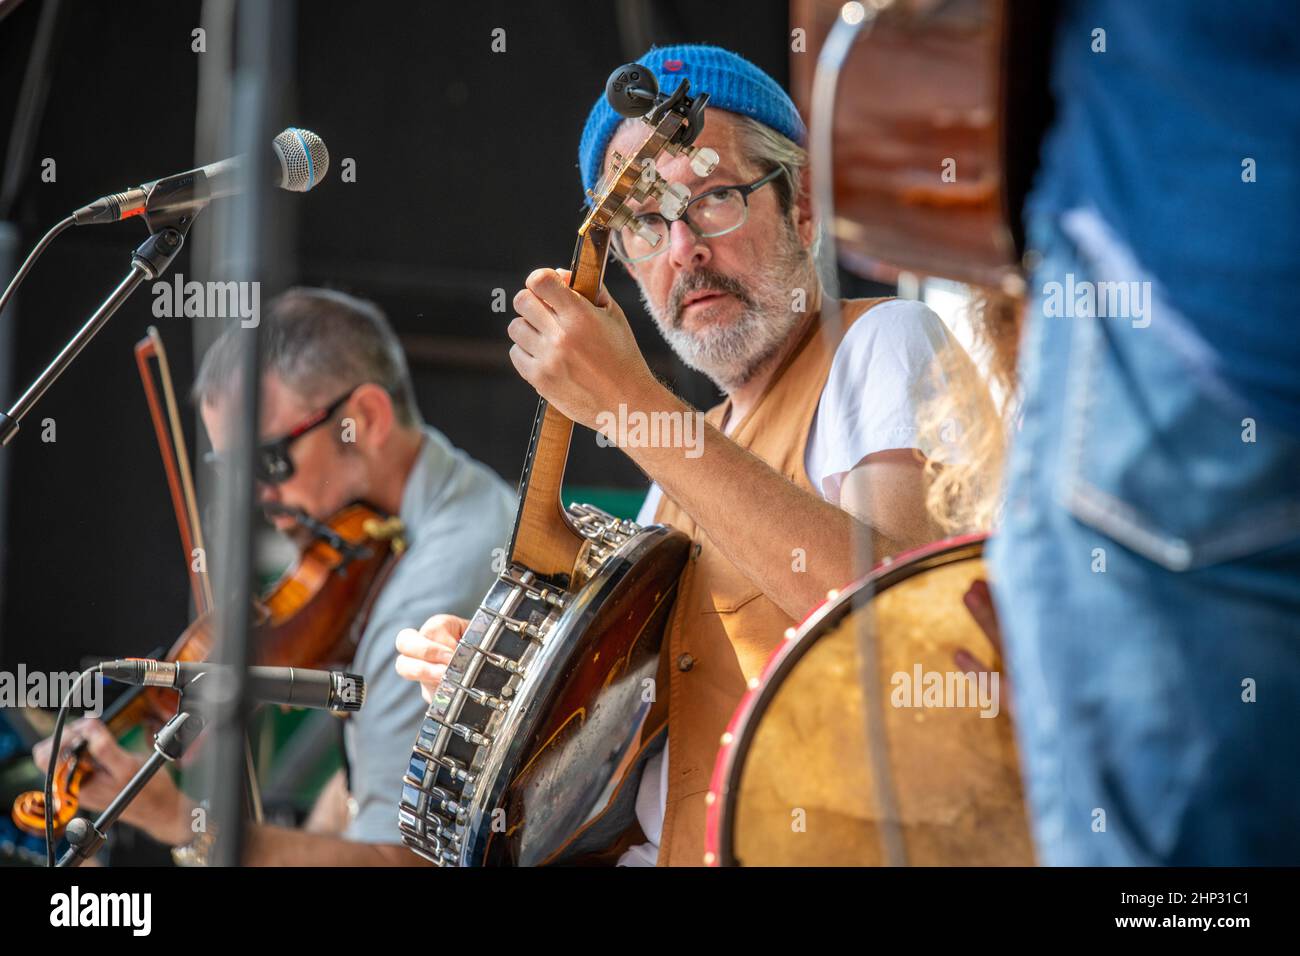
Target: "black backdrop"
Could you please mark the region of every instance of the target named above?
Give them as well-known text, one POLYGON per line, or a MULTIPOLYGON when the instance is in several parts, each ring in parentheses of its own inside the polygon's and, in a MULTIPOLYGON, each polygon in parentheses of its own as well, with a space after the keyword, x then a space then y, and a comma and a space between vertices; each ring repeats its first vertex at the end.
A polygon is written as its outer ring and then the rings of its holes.
MULTIPOLYGON (((298 5, 297 109, 283 121, 320 131, 331 151, 332 169, 324 184, 294 202, 296 249, 286 250, 296 282, 337 286, 379 301, 408 345, 425 418, 515 484, 536 400, 507 362, 506 315, 491 312, 492 289, 504 288, 508 301, 532 267, 567 264, 581 205, 575 149, 582 121, 610 70, 654 42, 707 41, 737 49, 785 83, 788 71, 787 7, 779 0, 624 2, 573 0, 539 3, 303 0, 298 5), (344 157, 356 160, 356 183, 338 179, 344 157), (506 30, 506 53, 491 52, 492 30, 506 30)), ((171 509, 131 350, 151 322, 163 331, 181 390, 192 378, 190 319, 154 319, 147 285, 128 303, 37 408, 14 443, 2 451, 9 467, 0 643, 0 667, 70 671, 87 655, 141 654, 173 640, 187 618, 187 583, 171 509), (54 419, 57 441, 42 443, 40 421, 54 419)), ((46 111, 12 218, 20 225, 22 254, 52 223, 98 195, 220 158, 194 155, 198 57, 191 49, 191 31, 201 22, 199 1, 67 0, 46 111), (41 159, 56 160, 56 182, 41 182, 41 159)), ((46 254, 0 323, 14 323, 6 407, 119 280, 145 229, 129 222, 69 231, 46 254)), ((28 0, 0 23, 0 135, 7 142, 42 3, 28 0)), ((705 407, 715 399, 712 386, 677 365, 656 334, 626 277, 614 265, 609 281, 653 364, 690 400, 705 407)), ((646 481, 626 459, 579 431, 568 471, 572 484, 643 488, 646 481)), ((190 274, 188 249, 171 269, 190 274)))

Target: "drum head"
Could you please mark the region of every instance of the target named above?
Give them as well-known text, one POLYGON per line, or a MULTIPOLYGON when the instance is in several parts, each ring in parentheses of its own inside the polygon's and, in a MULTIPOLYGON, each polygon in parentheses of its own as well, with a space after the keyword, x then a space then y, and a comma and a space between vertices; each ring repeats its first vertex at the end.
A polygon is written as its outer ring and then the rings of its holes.
POLYGON ((965 678, 953 657, 961 647, 986 664, 995 660, 995 650, 962 601, 972 582, 985 577, 980 540, 935 549, 874 574, 871 589, 861 583, 807 624, 772 661, 764 685, 754 694, 732 736, 730 760, 725 773, 719 847, 721 862, 746 865, 884 865, 881 806, 869 756, 859 639, 861 626, 875 627, 878 664, 872 718, 882 730, 891 773, 887 776, 907 861, 913 865, 1033 865, 1012 730, 1001 682, 965 678))

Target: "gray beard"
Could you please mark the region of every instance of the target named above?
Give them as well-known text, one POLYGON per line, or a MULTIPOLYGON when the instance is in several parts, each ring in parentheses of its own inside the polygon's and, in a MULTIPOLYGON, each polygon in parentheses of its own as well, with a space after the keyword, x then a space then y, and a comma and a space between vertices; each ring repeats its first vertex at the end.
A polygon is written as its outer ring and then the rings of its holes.
POLYGON ((641 288, 642 300, 665 340, 686 366, 707 376, 723 391, 729 394, 749 382, 773 359, 804 319, 805 313, 792 310, 792 290, 803 287, 807 303, 813 302, 816 277, 807 253, 790 231, 770 266, 757 281, 749 286, 706 266, 678 277, 663 309, 654 305, 641 288), (708 324, 694 333, 682 328, 682 300, 688 293, 708 289, 729 293, 741 303, 742 312, 734 323, 728 326, 708 324))
POLYGON ((669 345, 685 365, 707 376, 724 392, 731 393, 749 382, 778 352, 802 317, 793 311, 778 312, 770 318, 746 308, 738 320, 728 327, 710 326, 694 334, 679 328, 667 328, 660 322, 660 330, 669 345))

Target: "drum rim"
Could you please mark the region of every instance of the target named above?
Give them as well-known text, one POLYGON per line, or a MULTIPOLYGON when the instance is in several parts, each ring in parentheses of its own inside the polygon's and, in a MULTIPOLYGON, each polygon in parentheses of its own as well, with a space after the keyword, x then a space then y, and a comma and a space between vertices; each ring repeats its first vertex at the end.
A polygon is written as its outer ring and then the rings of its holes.
POLYGON ((910 551, 878 566, 811 612, 798 627, 796 633, 775 650, 765 666, 758 686, 746 692, 730 721, 716 763, 709 795, 711 813, 706 832, 706 864, 717 866, 737 866, 731 830, 722 824, 734 819, 740 774, 753 739, 749 731, 764 714, 784 680, 807 652, 830 629, 838 625, 849 612, 883 592, 926 571, 961 561, 982 558, 989 535, 978 533, 941 540, 910 551))

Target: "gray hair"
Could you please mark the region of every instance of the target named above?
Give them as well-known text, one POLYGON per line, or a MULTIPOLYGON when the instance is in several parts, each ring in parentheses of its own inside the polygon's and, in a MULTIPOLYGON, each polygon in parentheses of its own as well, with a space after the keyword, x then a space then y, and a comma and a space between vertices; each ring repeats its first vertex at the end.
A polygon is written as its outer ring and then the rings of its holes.
MULTIPOLYGON (((415 427, 421 420, 405 356, 398 340, 381 309, 376 304, 338 291, 319 288, 292 288, 273 299, 261 321, 260 367, 263 375, 272 372, 294 392, 312 402, 330 402, 349 389, 370 382, 382 387, 392 398, 397 419, 405 427, 415 427)), ((231 390, 237 376, 237 335, 248 334, 248 330, 232 326, 205 353, 191 393, 195 402, 211 404, 231 390)))
POLYGON ((739 140, 745 160, 759 167, 761 174, 779 166, 783 174, 771 183, 778 194, 782 214, 789 215, 799 199, 803 181, 803 173, 808 165, 808 155, 805 149, 779 132, 751 117, 736 113, 739 140))
MULTIPOLYGON (((780 167, 782 174, 771 183, 777 193, 780 210, 787 219, 802 196, 805 172, 808 168, 809 158, 806 150, 782 134, 757 120, 741 114, 736 114, 739 140, 744 158, 764 172, 780 167)), ((822 249, 825 236, 825 224, 814 219, 813 239, 808 251, 820 279, 825 285, 833 272, 833 266, 822 261, 822 249)))

